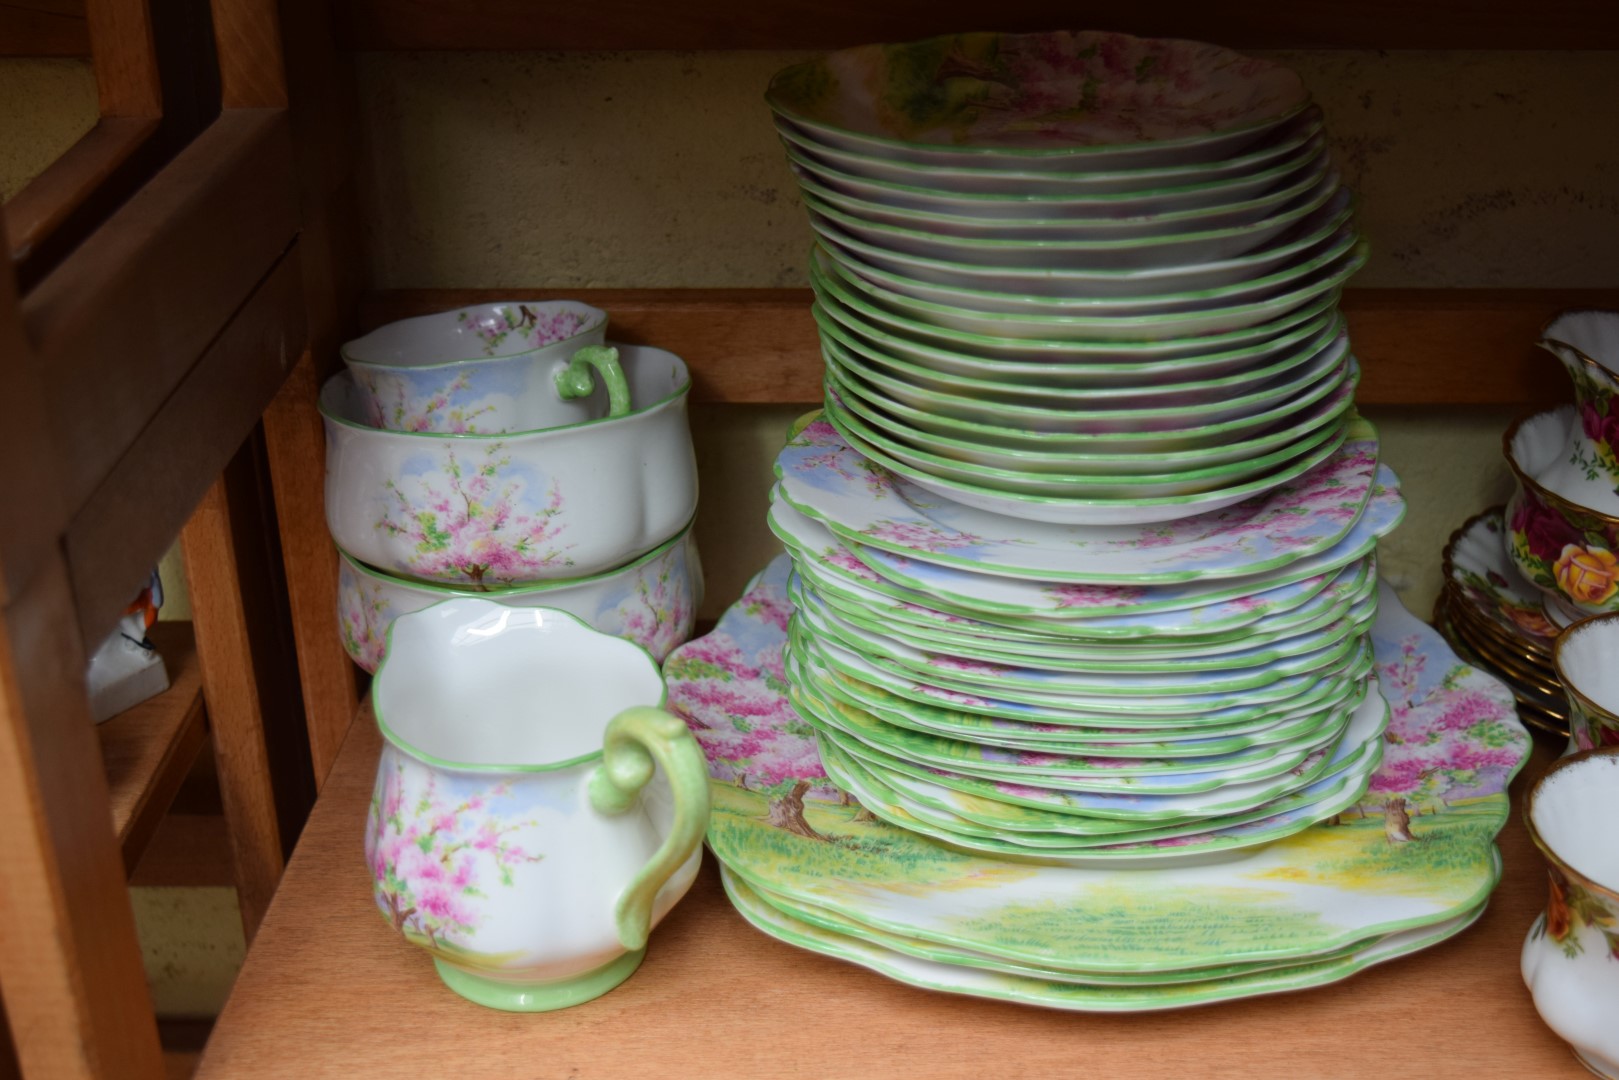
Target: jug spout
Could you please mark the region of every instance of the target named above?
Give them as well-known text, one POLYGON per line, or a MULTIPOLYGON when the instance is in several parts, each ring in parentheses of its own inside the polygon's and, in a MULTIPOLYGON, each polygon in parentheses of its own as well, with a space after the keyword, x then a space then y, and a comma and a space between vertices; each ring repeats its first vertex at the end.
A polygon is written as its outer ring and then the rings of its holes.
POLYGON ((1579 310, 1562 313, 1544 328, 1539 345, 1557 356, 1574 381, 1577 395, 1583 405, 1591 394, 1611 395, 1619 388, 1619 311, 1579 310))

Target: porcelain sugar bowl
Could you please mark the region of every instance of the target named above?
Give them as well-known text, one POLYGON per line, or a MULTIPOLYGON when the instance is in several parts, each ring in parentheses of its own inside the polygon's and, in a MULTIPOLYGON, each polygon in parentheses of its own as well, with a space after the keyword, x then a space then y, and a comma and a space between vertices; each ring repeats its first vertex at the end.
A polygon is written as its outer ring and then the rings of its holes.
POLYGON ((671 352, 646 346, 619 346, 617 352, 635 407, 625 414, 551 429, 496 435, 458 435, 380 430, 366 423, 364 398, 349 373, 335 374, 323 387, 319 403, 327 434, 326 519, 334 540, 351 557, 398 577, 476 590, 507 588, 558 579, 577 579, 619 567, 674 537, 694 517, 698 475, 685 408, 690 382, 685 364, 671 352))
POLYGON ((399 431, 495 434, 543 429, 621 414, 629 409, 628 391, 612 350, 602 348, 607 322, 606 312, 582 303, 563 301, 506 301, 394 321, 342 346, 342 356, 354 380, 364 422, 373 427, 399 431))
POLYGON ((1619 819, 1619 747, 1581 752, 1557 761, 1530 791, 1526 813, 1530 835, 1547 860, 1550 884, 1547 908, 1531 928, 1522 951, 1522 973, 1542 1017, 1557 1034, 1570 1043, 1580 1060, 1598 1075, 1619 1080, 1619 843, 1615 843, 1614 822, 1619 819))
POLYGON ((572 615, 546 608, 510 608, 481 598, 453 599, 396 619, 372 690, 376 719, 385 740, 366 828, 365 849, 376 905, 391 927, 432 955, 440 977, 453 991, 479 1004, 512 1011, 543 1011, 571 1006, 603 994, 630 976, 641 961, 650 931, 691 886, 709 813, 706 761, 684 723, 664 711, 664 683, 655 662, 636 645, 593 630, 572 615))

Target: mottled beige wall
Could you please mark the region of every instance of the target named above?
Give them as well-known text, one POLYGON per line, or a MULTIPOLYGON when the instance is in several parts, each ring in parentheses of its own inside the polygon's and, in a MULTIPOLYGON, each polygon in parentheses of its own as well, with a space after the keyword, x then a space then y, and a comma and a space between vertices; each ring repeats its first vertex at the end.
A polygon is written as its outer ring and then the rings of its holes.
MULTIPOLYGON (((752 286, 802 284, 809 233, 760 96, 771 73, 801 54, 417 54, 371 54, 361 57, 372 268, 379 285, 752 286)), ((1337 158, 1361 198, 1361 220, 1375 253, 1355 284, 1387 286, 1619 286, 1619 55, 1598 53, 1321 52, 1272 53, 1299 70, 1326 111, 1337 158)), ((1427 611, 1437 590, 1438 549, 1455 525, 1505 493, 1498 438, 1511 410, 1375 410, 1387 459, 1403 476, 1412 499, 1406 524, 1384 546, 1384 571, 1419 612, 1427 611)), ((709 616, 720 611, 772 548, 763 520, 771 455, 795 410, 707 406, 694 410, 703 486, 699 533, 710 574, 709 616)))
POLYGON ((0 203, 10 198, 94 125, 99 113, 93 73, 85 60, 0 58, 0 203))
MULTIPOLYGON (((726 54, 370 54, 360 58, 375 273, 385 285, 742 286, 802 284, 809 234, 761 96, 770 74, 799 54, 757 52, 726 54)), ((1305 52, 1272 54, 1298 69, 1324 108, 1338 159, 1362 199, 1362 220, 1375 252, 1357 285, 1619 285, 1619 55, 1608 53, 1427 53, 1305 52)))

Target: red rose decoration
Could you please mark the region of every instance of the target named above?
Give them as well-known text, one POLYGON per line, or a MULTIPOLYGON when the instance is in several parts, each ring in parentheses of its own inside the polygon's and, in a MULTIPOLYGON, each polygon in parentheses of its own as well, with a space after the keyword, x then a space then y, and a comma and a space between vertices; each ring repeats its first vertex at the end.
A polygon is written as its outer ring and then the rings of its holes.
POLYGON ((1583 543, 1583 535, 1539 499, 1533 491, 1525 489, 1511 525, 1512 530, 1524 534, 1529 551, 1547 563, 1555 563, 1568 545, 1583 543))
POLYGON ((1596 441, 1606 444, 1610 449, 1619 450, 1619 411, 1611 411, 1601 419, 1598 434, 1592 436, 1596 441))
POLYGON ((1582 431, 1589 438, 1600 441, 1604 438, 1602 431, 1604 423, 1604 418, 1597 409, 1594 403, 1587 401, 1579 404, 1578 409, 1582 431))

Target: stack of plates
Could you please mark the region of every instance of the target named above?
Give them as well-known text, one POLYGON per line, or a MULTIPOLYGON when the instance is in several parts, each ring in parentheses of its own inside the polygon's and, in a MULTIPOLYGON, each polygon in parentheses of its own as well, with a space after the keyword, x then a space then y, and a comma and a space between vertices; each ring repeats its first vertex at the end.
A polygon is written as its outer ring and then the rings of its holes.
MULTIPOLYGON (((956 830, 945 840, 907 820, 902 829, 880 819, 903 805, 944 813, 920 796, 858 804, 832 782, 852 758, 792 706, 785 691, 799 657, 786 641, 798 617, 789 592, 793 565, 782 556, 751 584, 710 635, 679 648, 664 666, 671 705, 685 714, 709 761, 714 810, 708 835, 733 903, 750 923, 774 937, 926 988, 1074 1010, 1129 1011, 1169 1008, 1320 985, 1446 939, 1476 919, 1500 871, 1492 839, 1508 815, 1506 785, 1528 754, 1528 737, 1513 715, 1513 699, 1496 680, 1459 662, 1438 637, 1384 593, 1371 634, 1377 680, 1392 712, 1386 748, 1362 796, 1331 819, 1265 846, 1239 850, 1213 865, 1191 860, 1140 868, 1031 860, 1024 851, 968 850, 956 830)), ((930 787, 955 810, 999 814, 1007 802, 972 797, 942 779, 961 772, 955 762, 931 776, 930 787)), ((1061 732, 1062 724, 1023 723, 1028 731, 1061 732)), ((905 705, 903 716, 946 714, 905 705)), ((1128 620, 1102 618, 1095 624, 1124 628, 1128 620)), ((1379 513, 1376 495, 1364 515, 1379 513)))
POLYGON ((1313 106, 1293 72, 1213 46, 1105 33, 967 34, 906 45, 849 49, 781 72, 767 94, 817 238, 810 268, 827 374, 827 417, 860 452, 923 487, 971 506, 1032 520, 1093 524, 1148 523, 1219 509, 1292 480, 1331 456, 1342 441, 1357 371, 1336 306, 1342 285, 1367 257, 1313 106))
POLYGON ((781 453, 770 521, 797 567, 788 595, 795 607, 786 672, 799 714, 817 730, 822 758, 833 781, 882 819, 965 849, 1082 865, 1143 865, 1203 859, 1292 835, 1356 803, 1380 761, 1387 706, 1368 681, 1377 597, 1374 545, 1404 514, 1391 472, 1377 478, 1374 437, 1362 423, 1336 455, 1297 481, 1227 511, 1144 530, 1030 524, 948 506, 860 457, 831 426, 818 420, 801 431, 781 453))
POLYGON ((1496 506, 1468 520, 1450 538, 1443 552, 1442 565, 1445 582, 1435 610, 1435 626, 1461 655, 1504 681, 1518 700, 1520 714, 1526 722, 1551 733, 1568 736, 1568 704, 1552 663, 1552 648, 1561 626, 1543 592, 1523 578, 1505 551, 1503 509, 1496 506))

